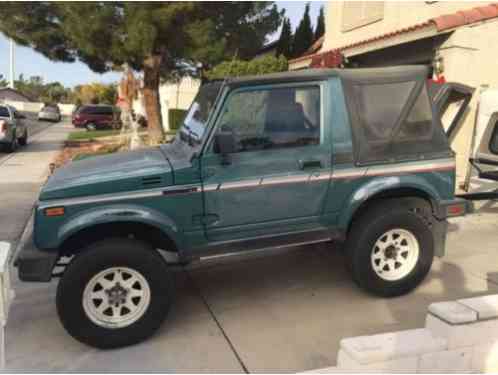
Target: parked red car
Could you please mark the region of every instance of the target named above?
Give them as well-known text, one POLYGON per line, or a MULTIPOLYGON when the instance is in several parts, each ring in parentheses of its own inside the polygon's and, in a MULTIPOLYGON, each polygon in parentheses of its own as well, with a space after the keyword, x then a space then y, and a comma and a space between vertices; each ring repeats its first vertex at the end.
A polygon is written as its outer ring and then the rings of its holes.
POLYGON ((92 130, 107 129, 112 128, 117 129, 121 127, 121 123, 119 117, 119 111, 116 107, 109 105, 83 105, 74 112, 72 119, 72 124, 76 127, 85 128, 90 131, 92 130))

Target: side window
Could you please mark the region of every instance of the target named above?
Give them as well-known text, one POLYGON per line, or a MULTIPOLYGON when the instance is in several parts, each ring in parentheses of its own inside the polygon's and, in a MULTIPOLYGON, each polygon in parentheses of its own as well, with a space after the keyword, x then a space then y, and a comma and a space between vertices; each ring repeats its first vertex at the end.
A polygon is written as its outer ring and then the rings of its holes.
POLYGON ((359 115, 364 128, 366 140, 370 143, 381 142, 389 142, 393 129, 404 107, 409 96, 415 85, 415 82, 409 81, 407 82, 363 85, 355 87, 358 101, 359 111, 359 115))
POLYGON ((225 105, 219 123, 218 131, 233 131, 236 139, 238 152, 255 150, 305 146, 320 144, 320 89, 316 86, 312 87, 280 88, 245 91, 237 92, 231 95, 225 105))
POLYGON ((432 110, 427 92, 427 90, 423 89, 414 104, 399 131, 399 141, 424 140, 426 141, 432 139, 432 110))
POLYGON ((494 154, 498 154, 498 120, 497 120, 494 125, 494 129, 492 134, 489 146, 490 151, 494 154))

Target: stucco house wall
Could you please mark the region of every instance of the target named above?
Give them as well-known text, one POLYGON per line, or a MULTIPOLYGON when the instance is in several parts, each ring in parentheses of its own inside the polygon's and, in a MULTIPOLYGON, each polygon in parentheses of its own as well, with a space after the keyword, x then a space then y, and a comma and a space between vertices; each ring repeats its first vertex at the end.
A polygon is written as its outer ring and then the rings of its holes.
POLYGON ((490 2, 438 1, 386 1, 382 2, 354 1, 329 1, 326 6, 325 13, 326 32, 322 50, 330 50, 358 42, 375 36, 384 34, 427 21, 428 19, 474 7, 488 5, 490 2), (374 13, 373 18, 369 13, 374 13))
POLYGON ((457 166, 457 181, 462 182, 470 171, 468 161, 471 154, 472 139, 475 126, 476 113, 478 106, 480 91, 486 88, 498 88, 498 80, 496 50, 498 43, 498 18, 478 24, 458 28, 451 35, 437 50, 437 55, 443 58, 443 73, 447 81, 455 81, 477 88, 463 122, 452 142, 452 148, 456 152, 457 166))

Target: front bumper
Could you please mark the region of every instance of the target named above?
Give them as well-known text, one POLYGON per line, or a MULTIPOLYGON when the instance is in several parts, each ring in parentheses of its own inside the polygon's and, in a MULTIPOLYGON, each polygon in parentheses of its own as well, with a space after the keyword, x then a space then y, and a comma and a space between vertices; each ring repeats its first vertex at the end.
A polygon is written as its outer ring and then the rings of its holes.
POLYGON ((53 270, 58 258, 58 253, 55 251, 42 251, 35 247, 33 237, 33 222, 31 219, 21 239, 15 257, 14 264, 18 269, 19 280, 33 282, 47 282, 51 280, 53 270))

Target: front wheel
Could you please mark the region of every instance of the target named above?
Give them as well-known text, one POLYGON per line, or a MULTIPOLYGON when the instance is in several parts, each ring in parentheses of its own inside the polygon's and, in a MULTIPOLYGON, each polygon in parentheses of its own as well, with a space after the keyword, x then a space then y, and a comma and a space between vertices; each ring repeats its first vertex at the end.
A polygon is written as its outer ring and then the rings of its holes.
POLYGON ((61 322, 70 335, 82 342, 97 348, 114 348, 135 344, 147 338, 157 330, 167 315, 171 301, 171 279, 169 271, 164 260, 158 252, 147 244, 136 240, 126 239, 109 239, 94 244, 75 257, 66 270, 57 290, 57 309, 61 322))
POLYGON ((349 235, 347 246, 347 254, 354 281, 362 288, 374 294, 386 297, 392 297, 405 294, 417 287, 424 279, 430 270, 434 256, 434 237, 426 217, 430 214, 430 209, 425 204, 412 206, 409 201, 400 200, 374 205, 361 217, 354 223, 349 235))

